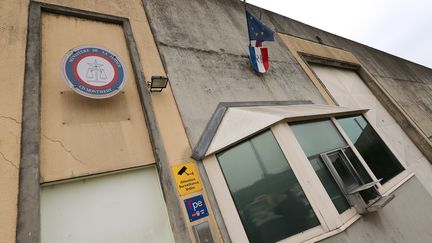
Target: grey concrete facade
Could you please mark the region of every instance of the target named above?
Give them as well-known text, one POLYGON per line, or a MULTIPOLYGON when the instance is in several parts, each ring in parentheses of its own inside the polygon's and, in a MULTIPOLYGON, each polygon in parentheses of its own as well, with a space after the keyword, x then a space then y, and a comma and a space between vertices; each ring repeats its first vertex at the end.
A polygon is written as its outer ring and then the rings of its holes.
MULTIPOLYGON (((243 4, 236 0, 180 0, 176 1, 162 0, 143 1, 143 3, 156 39, 190 143, 193 148, 197 144, 219 102, 306 100, 323 105, 325 101, 293 56, 278 37, 275 42, 267 44, 271 61, 270 71, 264 75, 256 74, 249 66, 247 30, 243 4)), ((385 90, 389 96, 432 142, 432 70, 422 66, 293 20, 268 11, 249 6, 254 11, 261 14, 264 22, 274 28, 277 32, 295 36, 318 43, 317 36, 323 44, 352 52, 360 61, 364 67, 379 83, 385 90)), ((332 242, 432 242, 432 234, 429 228, 432 223, 432 198, 417 178, 413 177, 394 192, 396 198, 382 211, 364 216, 343 232, 323 241, 332 242)))
POLYGON ((270 73, 263 75, 258 75, 250 67, 247 47, 248 43, 245 17, 243 7, 240 1, 225 0, 217 1, 195 1, 181 0, 179 1, 144 1, 149 20, 154 30, 155 38, 162 56, 179 109, 192 146, 196 144, 212 114, 220 102, 253 101, 310 100, 315 103, 325 103, 318 92, 281 40, 269 43, 270 55, 272 60, 270 73))
POLYGON ((384 208, 377 212, 365 215, 343 232, 332 237, 321 241, 328 243, 363 243, 368 242, 373 243, 416 242, 432 242, 432 232, 429 228, 432 223, 430 208, 432 204, 432 199, 415 176, 401 187, 393 193, 397 196, 384 208))
MULTIPOLYGON (((247 31, 243 4, 237 0, 191 1, 184 0, 174 1, 164 0, 160 1, 143 1, 160 51, 166 67, 177 103, 192 146, 196 144, 209 118, 219 102, 307 99, 317 103, 324 103, 323 99, 280 39, 268 43, 271 60, 271 70, 265 75, 257 75, 249 68, 247 31)), ((252 10, 261 15, 264 22, 279 32, 318 42, 318 35, 324 44, 350 51, 361 61, 364 66, 418 126, 431 141, 432 137, 432 70, 422 66, 341 37, 332 34, 268 11, 249 6, 252 10)))

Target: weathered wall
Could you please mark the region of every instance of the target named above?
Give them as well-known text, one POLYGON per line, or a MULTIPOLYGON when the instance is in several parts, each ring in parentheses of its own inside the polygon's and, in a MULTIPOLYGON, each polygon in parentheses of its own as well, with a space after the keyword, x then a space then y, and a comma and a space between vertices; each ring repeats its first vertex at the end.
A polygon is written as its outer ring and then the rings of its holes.
MULTIPOLYGON (((44 13, 43 31, 52 27, 53 31, 49 30, 42 34, 44 44, 50 44, 42 48, 42 56, 46 58, 42 64, 42 77, 50 79, 50 81, 43 80, 42 89, 42 119, 49 122, 43 123, 41 138, 42 147, 40 154, 42 161, 51 161, 55 168, 51 167, 47 169, 47 164, 42 164, 42 173, 47 172, 42 179, 53 180, 62 179, 78 175, 85 175, 118 169, 119 163, 112 163, 120 157, 107 158, 108 163, 98 162, 88 152, 85 148, 79 148, 82 140, 86 136, 80 136, 68 129, 80 123, 93 122, 98 123, 106 117, 113 118, 115 112, 114 120, 128 120, 123 112, 112 111, 116 107, 110 106, 109 101, 101 106, 110 107, 108 112, 100 112, 97 117, 86 114, 75 114, 76 111, 89 113, 88 106, 97 105, 73 96, 72 91, 63 91, 64 85, 57 82, 60 77, 56 71, 60 71, 58 67, 62 51, 55 48, 65 48, 56 45, 56 37, 52 33, 57 31, 58 39, 67 38, 62 43, 67 44, 71 47, 79 42, 104 43, 124 56, 128 56, 127 51, 133 57, 135 74, 139 81, 137 85, 146 92, 144 79, 149 80, 151 76, 165 76, 165 71, 153 38, 142 4, 142 0, 118 1, 114 0, 108 1, 99 0, 90 2, 86 1, 60 0, 47 0, 42 2, 64 7, 74 8, 80 11, 91 11, 102 14, 106 14, 126 18, 129 24, 125 25, 124 30, 129 39, 134 38, 133 45, 129 40, 130 49, 121 48, 122 44, 117 45, 116 43, 123 41, 121 28, 112 31, 106 30, 96 34, 90 33, 92 37, 88 40, 84 35, 86 31, 79 31, 80 26, 74 26, 70 28, 64 25, 54 26, 56 21, 65 18, 44 13), (70 162, 74 161, 75 152, 78 152, 80 162, 87 163, 92 166, 85 168, 78 164, 79 169, 70 162), (63 104, 57 95, 66 95, 65 102, 73 105, 66 108, 59 108, 63 104), (59 127, 69 124, 64 119, 69 120, 70 126, 64 134, 59 127), (65 110, 75 110, 72 116, 67 115, 65 110), (68 175, 64 172, 70 170, 78 172, 68 175), (108 41, 110 33, 117 36, 108 41), (50 111, 54 110, 57 116, 50 116, 50 111), (49 129, 56 130, 54 133, 46 134, 49 129), (56 164, 56 160, 61 160, 61 167, 56 164), (72 34, 73 30, 79 33, 72 34), (64 138, 65 133, 69 138, 64 138), (58 152, 51 153, 54 149, 58 152), (45 153, 52 148, 51 152, 45 153), (82 107, 83 102, 87 104, 82 107), (119 46, 121 50, 116 50, 119 46)), ((175 237, 178 242, 194 242, 192 229, 190 221, 183 222, 187 217, 186 209, 182 207, 183 199, 178 197, 171 176, 170 166, 179 163, 190 161, 191 149, 187 139, 170 86, 162 93, 145 94, 143 104, 146 111, 151 110, 151 121, 146 124, 152 124, 151 133, 156 135, 152 137, 154 152, 158 152, 158 157, 161 162, 159 166, 162 186, 165 190, 165 198, 173 229, 175 228, 175 237)), ((13 101, 16 95, 18 99, 17 105, 10 108, 19 115, 21 114, 22 84, 22 74, 24 69, 25 35, 27 23, 28 4, 23 9, 13 5, 14 11, 8 10, 15 16, 22 16, 23 21, 17 24, 9 19, 4 22, 12 28, 22 28, 24 36, 15 41, 21 45, 18 51, 22 51, 22 55, 15 55, 13 61, 20 62, 14 67, 9 67, 11 75, 20 86, 16 85, 18 91, 13 90, 13 98, 10 91, 4 98, 13 101), (17 71, 13 68, 23 68, 17 71), (17 13, 18 9, 21 13, 17 13)), ((11 202, 9 206, 13 207, 4 214, 9 217, 0 221, 2 226, 1 230, 5 229, 6 242, 15 242, 16 214, 16 200, 18 177, 18 170, 15 174, 11 174, 16 179, 8 181, 7 190, 11 190, 10 196, 11 202)), ((121 151, 120 160, 129 157, 131 163, 120 165, 120 167, 133 167, 142 162, 152 162, 153 158, 148 152, 149 147, 147 140, 142 147, 138 142, 128 147, 129 156, 121 151), (137 149, 147 150, 147 152, 137 151, 137 149)), ((220 241, 220 234, 214 218, 212 210, 209 206, 209 217, 205 218, 209 223, 215 240, 220 241)), ((141 114, 142 110, 133 108, 130 121, 135 120, 137 126, 146 126, 141 114)), ((122 126, 122 130, 129 130, 127 138, 134 137, 140 140, 139 136, 146 137, 144 129, 129 129, 122 126)), ((121 94, 110 100, 119 105, 123 95, 128 95, 134 87, 126 85, 125 94, 121 94)), ((127 97, 123 99, 130 103, 137 104, 136 97, 127 97), (135 99, 132 103, 130 98, 135 99)), ((13 117, 4 117, 20 126, 20 119, 13 117)), ((129 82, 134 83, 132 70, 127 63, 129 73, 129 82)), ((38 225, 38 220, 27 221, 28 224, 38 225)), ((14 150, 19 156, 19 140, 14 150)), ((27 234, 18 227, 21 236, 27 234)), ((75 25, 81 25, 82 20, 77 20, 75 25)), ((206 191, 201 192, 207 201, 206 191)), ((118 136, 114 138, 105 138, 118 141, 118 136)), ((33 73, 40 74, 35 69, 33 73)), ((38 16, 32 16, 33 20, 38 16)), ((32 39, 37 38, 33 34, 32 39)), ((23 0, 18 2, 28 2, 23 0)))
POLYGON ((293 57, 287 50, 282 41, 270 42, 265 44, 269 49, 269 54, 271 61, 270 71, 264 75, 258 75, 250 67, 248 55, 248 43, 246 23, 242 2, 231 0, 207 1, 194 1, 186 0, 170 1, 163 1, 145 1, 145 6, 162 56, 166 64, 167 71, 179 109, 191 143, 195 145, 217 105, 220 102, 244 101, 281 100, 303 99, 310 100, 316 103, 325 103, 318 91, 309 80, 293 57))
MULTIPOLYGON (((323 74, 316 69, 320 67, 310 63, 306 63, 299 53, 307 53, 307 54, 362 66, 360 61, 350 52, 340 49, 320 44, 284 34, 279 34, 289 49, 294 55, 311 80, 324 96, 332 96, 326 99, 329 103, 335 105, 337 101, 339 105, 353 108, 359 105, 366 105, 369 110, 366 115, 370 122, 381 135, 388 145, 410 172, 415 173, 418 178, 429 192, 432 196, 432 184, 428 182, 432 181, 432 165, 428 160, 432 160, 432 152, 427 139, 419 135, 402 114, 395 109, 391 109, 394 105, 393 101, 389 101, 384 94, 378 92, 380 90, 376 88, 375 81, 371 79, 369 73, 362 76, 358 71, 352 70, 338 69, 345 74, 350 72, 355 76, 344 76, 342 78, 335 74, 328 73, 329 76, 320 76, 323 74), (357 84, 355 88, 347 89, 335 89, 329 84, 334 82, 349 83, 352 78, 361 78, 356 80, 357 84), (416 146, 412 141, 425 145, 425 149, 416 146), (348 100, 341 97, 352 97, 348 100)), ((334 71, 338 70, 336 67, 325 67, 334 71)), ((364 70, 364 66, 359 69, 364 70)))
MULTIPOLYGON (((270 71, 263 76, 255 74, 249 66, 247 44, 248 46, 247 32, 243 4, 236 0, 200 1, 181 0, 177 1, 161 0, 155 1, 149 0, 144 3, 162 55, 165 61, 175 97, 191 142, 194 145, 218 102, 227 101, 269 100, 310 99, 316 103, 322 103, 320 97, 289 52, 283 47, 280 38, 273 43, 265 43, 269 47, 270 71)), ((261 14, 263 21, 278 32, 285 33, 318 42, 316 36, 320 37, 325 44, 335 46, 353 52, 366 68, 387 90, 418 125, 428 137, 432 140, 432 70, 363 45, 323 31, 277 14, 250 6, 257 14, 261 14)))
POLYGON ((26 29, 28 5, 27 1, 3 0, 0 4, 0 55, 1 59, 0 72, 1 76, 0 103, 0 202, 0 243, 7 243, 14 242, 15 238, 15 234, 17 209, 18 183, 20 152, 21 114, 22 95, 24 75, 24 61, 26 41, 26 29))
POLYGON ((44 13, 42 17, 42 35, 41 100, 41 132, 40 167, 41 181, 45 182, 98 173, 151 164, 155 162, 137 88, 136 81, 134 77, 122 26, 95 21, 63 16, 55 14, 44 13), (90 99, 76 94, 64 81, 58 66, 65 54, 73 47, 94 43, 98 45, 109 49, 118 55, 123 62, 127 75, 127 82, 122 92, 108 99, 98 100, 90 99))
POLYGON ((423 187, 416 177, 412 177, 409 181, 399 188, 393 193, 397 196, 387 206, 380 211, 365 215, 343 232, 330 238, 320 241, 327 243, 362 243, 366 242, 373 243, 383 243, 428 242, 432 242, 432 231, 429 229, 432 224, 432 213, 429 206, 432 205, 432 198, 427 196, 427 192, 423 187))
MULTIPOLYGON (((337 47, 352 52, 373 77, 388 91, 390 95, 415 122, 428 138, 432 141, 432 70, 428 68, 361 44, 332 34, 288 18, 268 11, 262 10, 262 16, 265 21, 272 23, 277 32, 284 33, 316 42, 318 42, 316 36, 319 36, 324 44, 337 47)), ((415 45, 415 43, 410 44, 415 45)))
MULTIPOLYGON (((196 144, 215 108, 219 102, 273 100, 308 99, 316 103, 325 103, 324 99, 278 36, 274 43, 264 43, 269 47, 270 71, 264 75, 256 75, 249 66, 247 31, 243 4, 236 0, 210 0, 206 1, 190 0, 171 1, 167 0, 149 0, 144 3, 159 49, 163 58, 177 104, 191 144, 196 144)), ((432 133, 432 70, 363 45, 334 35, 276 14, 250 6, 257 14, 261 13, 264 21, 278 32, 296 36, 318 43, 316 36, 320 37, 324 44, 352 52, 362 65, 374 76, 392 97, 431 140, 432 133)), ((324 241, 334 242, 431 242, 432 236, 428 228, 431 224, 432 218, 430 207, 432 199, 418 179, 414 177, 395 191, 396 197, 384 210, 363 217, 344 232, 324 241)))

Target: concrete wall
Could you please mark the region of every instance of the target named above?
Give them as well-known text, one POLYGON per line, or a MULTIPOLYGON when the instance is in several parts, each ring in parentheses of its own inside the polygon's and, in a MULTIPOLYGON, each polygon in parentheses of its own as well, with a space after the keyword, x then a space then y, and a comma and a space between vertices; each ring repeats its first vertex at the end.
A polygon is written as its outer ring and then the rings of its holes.
MULTIPOLYGON (((160 130, 159 144, 164 145, 156 149, 166 152, 162 158, 165 170, 162 184, 171 184, 169 167, 190 160, 191 151, 189 141, 193 146, 197 141, 210 117, 219 102, 238 101, 283 100, 303 99, 323 104, 325 101, 278 35, 276 42, 265 44, 269 47, 271 63, 270 72, 264 75, 258 75, 250 68, 247 47, 248 43, 245 17, 242 2, 235 0, 157 0, 103 1, 43 0, 47 3, 128 18, 130 22, 144 77, 148 80, 151 76, 168 74, 171 84, 164 92, 151 95, 155 119, 160 130), (156 39, 155 44, 150 29, 151 26, 156 39), (146 14, 151 22, 149 27, 146 14), (143 11, 143 2, 147 13, 143 11)), ((17 1, 7 0, 0 5, 1 54, 3 61, 0 70, 3 78, 0 93, 0 193, 0 242, 14 242, 16 225, 20 146, 22 99, 26 43, 28 0, 17 1)), ((314 28, 266 11, 262 11, 262 19, 278 31, 315 41, 318 34, 325 44, 339 47, 352 52, 419 126, 428 137, 432 137, 432 70, 314 28)), ((430 241, 430 232, 424 232, 421 227, 431 225, 428 207, 432 201, 415 177, 397 191, 398 198, 378 217, 366 216, 342 235, 334 238, 342 241, 350 238, 365 239, 358 236, 373 223, 376 227, 382 217, 391 219, 383 229, 397 229, 404 233, 396 240, 403 243, 402 236, 413 242, 418 232, 420 241, 430 241), (409 212, 409 205, 414 205, 413 214, 399 212, 398 207, 409 212), (416 229, 408 232, 414 224, 416 229), (417 225, 414 216, 418 216, 417 225)), ((219 241, 220 237, 214 217, 209 217, 212 230, 219 241)), ((174 195, 174 204, 182 203, 175 191, 169 191, 168 195, 174 195)), ((380 233, 375 229, 373 237, 383 237, 391 233, 380 233)), ((188 235, 176 235, 181 238, 187 242, 188 235)), ((192 232, 191 225, 187 224, 187 231, 192 232)))
MULTIPOLYGON (((173 89, 174 94, 191 142, 194 145, 218 102, 227 101, 308 99, 318 103, 323 102, 291 54, 287 51, 278 37, 275 43, 265 43, 269 47, 270 71, 263 76, 255 74, 249 66, 247 44, 248 46, 247 32, 243 4, 236 0, 212 0, 208 1, 188 0, 171 1, 167 0, 150 0, 144 2, 161 54, 164 59, 173 89)), ((317 42, 316 36, 320 37, 324 44, 338 47, 352 52, 419 126, 428 138, 432 140, 432 70, 363 45, 334 35, 274 13, 250 6, 257 14, 261 13, 263 21, 278 32, 293 35, 317 42)))
POLYGON ((145 1, 145 7, 161 54, 165 62, 167 71, 180 112, 191 144, 195 145, 217 105, 220 102, 303 99, 311 100, 315 103, 325 103, 318 91, 313 85, 280 39, 272 43, 265 43, 269 48, 269 54, 271 61, 270 71, 264 75, 256 74, 251 68, 249 62, 247 31, 243 6, 240 1, 229 0, 207 1, 184 0, 172 1, 145 1))
MULTIPOLYGON (((253 72, 249 64, 247 47, 248 43, 245 17, 242 2, 235 0, 180 0, 176 1, 162 0, 147 0, 144 5, 169 77, 177 104, 191 144, 196 145, 218 102, 242 101, 309 99, 316 103, 326 103, 323 97, 278 36, 274 43, 264 43, 269 47, 270 71, 264 75, 259 75, 253 72)), ((318 43, 316 36, 321 37, 323 44, 352 52, 362 65, 379 83, 387 91, 389 95, 417 125, 427 137, 432 138, 432 70, 422 66, 337 36, 273 13, 264 10, 260 11, 252 6, 253 11, 262 14, 263 21, 281 33, 292 35, 318 43)), ((430 242, 432 238, 429 228, 432 218, 430 211, 431 197, 417 178, 415 176, 395 191, 396 198, 382 211, 364 216, 344 232, 328 239, 324 242, 430 242)))
POLYGON ((321 242, 330 243, 385 243, 394 243, 398 242, 402 243, 409 242, 432 242, 432 232, 429 227, 432 225, 432 214, 430 208, 432 204, 432 198, 428 194, 416 177, 413 177, 397 190, 393 193, 397 196, 387 206, 380 211, 365 215, 343 232, 330 238, 324 240, 321 242))
MULTIPOLYGON (((42 2, 76 9, 110 15, 127 19, 126 36, 132 36, 134 41, 124 53, 128 53, 133 61, 134 71, 130 70, 131 83, 135 75, 140 96, 145 96, 141 101, 143 107, 137 111, 132 111, 137 117, 142 115, 143 110, 152 110, 146 113, 146 125, 142 118, 138 125, 143 127, 147 125, 152 136, 152 147, 158 166, 165 198, 175 236, 177 242, 194 242, 192 229, 192 225, 187 219, 186 209, 182 205, 183 199, 178 196, 171 178, 171 165, 190 161, 191 149, 169 85, 163 93, 146 93, 145 79, 150 80, 151 76, 164 76, 165 72, 148 23, 141 0, 119 1, 113 0, 109 1, 101 0, 95 1, 47 0, 42 2)), ((26 45, 28 25, 35 26, 36 12, 28 20, 29 0, 13 1, 8 1, 0 3, 0 43, 2 47, 0 53, 4 59, 0 68, 2 78, 0 96, 0 169, 1 173, 0 182, 0 242, 15 242, 17 236, 19 242, 38 242, 39 221, 37 217, 33 220, 27 220, 25 224, 36 230, 30 234, 21 224, 17 224, 17 211, 19 220, 29 215, 38 215, 38 199, 29 194, 24 190, 20 191, 29 198, 18 200, 23 206, 33 204, 25 210, 17 210, 18 183, 20 178, 27 177, 29 174, 19 176, 21 143, 20 139, 23 104, 23 85, 26 56, 26 48, 31 49, 30 53, 39 53, 39 49, 27 48, 34 45, 26 45)), ((30 158, 32 162, 32 168, 21 167, 36 174, 40 155, 44 161, 43 151, 32 151, 30 158)), ((215 240, 220 241, 220 234, 213 215, 212 210, 209 206, 209 216, 203 220, 208 220, 215 240)), ((28 60, 32 64, 30 81, 39 78, 41 62, 36 58, 28 60)), ((41 66, 52 67, 55 75, 59 74, 60 58, 52 58, 41 66)), ((150 162, 154 159, 149 153, 149 146, 145 146, 147 155, 133 151, 134 156, 138 155, 142 159, 132 158, 135 162, 144 161, 150 162)), ((65 144, 70 145, 69 141, 64 141, 59 138, 52 138, 51 144, 47 140, 45 148, 61 147, 65 144)), ((107 169, 99 163, 94 169, 81 171, 79 175, 86 175, 114 169, 113 167, 107 169)), ((77 176, 71 174, 67 175, 63 173, 59 176, 56 170, 49 179, 47 176, 41 179, 55 180, 77 176)), ((88 119, 88 116, 74 114, 72 118, 79 122, 88 119)), ((38 182, 34 187, 33 193, 38 195, 39 181, 32 176, 32 180, 38 182)), ((71 171, 73 166, 65 162, 61 169, 71 171)), ((85 137, 74 137, 72 143, 79 144, 85 137)), ((116 29, 117 37, 123 41, 123 34, 121 29, 116 29)), ((93 158, 81 158, 82 153, 77 153, 84 164, 93 158)), ((38 37, 34 34, 28 37, 33 44, 38 37)), ((55 27, 59 31, 68 31, 67 26, 55 27)), ((67 147, 62 153, 66 151, 74 155, 76 151, 67 147)), ((29 104, 34 111, 38 109, 37 104, 29 104)), ((39 87, 34 87, 31 93, 37 93, 39 87)), ((54 123, 62 122, 59 115, 54 123)), ((53 81, 64 82, 56 76, 53 81)), ((45 25, 56 24, 49 20, 45 25)), ((203 197, 207 199, 206 192, 202 191, 203 197)), ((45 140, 52 137, 41 135, 45 140)), ((37 124, 38 117, 32 120, 37 124)), ((60 90, 56 90, 53 95, 58 94, 60 90)), ((136 132, 133 136, 143 135, 136 132)), ((41 27, 36 25, 33 30, 41 27)), ((58 35, 59 40, 64 35, 58 35)), ((60 115, 58 109, 55 114, 60 115)), ((54 19, 58 18, 49 14, 54 19)), ((129 164, 125 167, 136 165, 129 164)), ((125 95, 129 94, 126 89, 125 95)), ((80 38, 79 34, 74 36, 80 38)), ((48 103, 54 105, 59 103, 48 103)))
MULTIPOLYGON (((319 36, 324 44, 337 47, 351 52, 359 59, 362 64, 389 93, 390 95, 415 122, 428 138, 432 141, 432 70, 428 68, 361 44, 332 34, 277 14, 263 10, 262 15, 264 20, 269 22, 273 25, 277 32, 289 34, 312 41, 318 42, 316 36, 319 36)), ((414 46, 417 43, 409 43, 414 46)))
POLYGON ((21 112, 21 106, 24 75, 24 60, 26 45, 26 29, 28 5, 27 1, 21 1, 7 0, 0 3, 0 56, 2 59, 0 67, 1 80, 0 99, 0 202, 0 242, 5 243, 14 242, 15 235, 17 208, 18 184, 20 154, 21 112))

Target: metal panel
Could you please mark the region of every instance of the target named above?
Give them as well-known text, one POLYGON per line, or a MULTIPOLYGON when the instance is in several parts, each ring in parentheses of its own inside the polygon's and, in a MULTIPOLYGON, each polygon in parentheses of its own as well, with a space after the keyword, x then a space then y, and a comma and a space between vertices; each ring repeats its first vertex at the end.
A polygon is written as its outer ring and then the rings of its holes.
POLYGON ((194 232, 195 237, 198 243, 212 243, 214 242, 213 238, 208 221, 206 221, 199 224, 193 226, 194 232))

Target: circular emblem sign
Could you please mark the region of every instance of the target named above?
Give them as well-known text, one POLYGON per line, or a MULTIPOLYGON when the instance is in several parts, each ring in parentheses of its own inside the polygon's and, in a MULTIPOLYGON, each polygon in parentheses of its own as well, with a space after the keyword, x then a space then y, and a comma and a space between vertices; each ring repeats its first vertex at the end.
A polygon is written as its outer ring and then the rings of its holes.
POLYGON ((63 74, 66 82, 72 89, 81 95, 91 98, 99 99, 111 97, 118 93, 124 86, 126 82, 126 72, 123 64, 118 55, 108 49, 97 46, 79 46, 67 52, 64 57, 62 65, 63 74))

